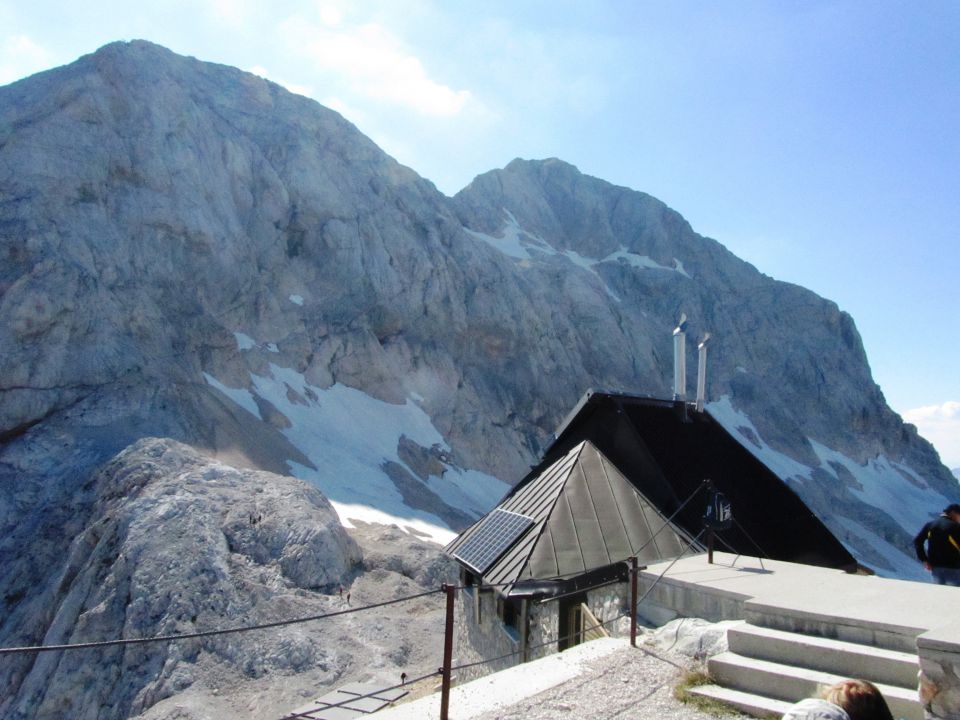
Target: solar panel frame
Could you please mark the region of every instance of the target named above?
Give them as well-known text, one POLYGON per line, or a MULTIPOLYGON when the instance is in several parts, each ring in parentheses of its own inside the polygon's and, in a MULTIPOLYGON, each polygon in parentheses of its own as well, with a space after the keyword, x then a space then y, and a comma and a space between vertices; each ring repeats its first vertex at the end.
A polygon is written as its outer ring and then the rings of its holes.
POLYGON ((471 535, 453 552, 454 556, 481 575, 492 565, 534 525, 534 519, 525 515, 497 508, 484 518, 471 535))

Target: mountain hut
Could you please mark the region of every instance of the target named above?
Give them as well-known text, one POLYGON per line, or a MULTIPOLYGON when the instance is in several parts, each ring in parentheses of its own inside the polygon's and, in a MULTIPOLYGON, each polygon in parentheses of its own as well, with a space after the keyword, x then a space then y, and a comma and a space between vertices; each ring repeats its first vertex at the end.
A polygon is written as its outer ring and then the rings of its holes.
POLYGON ((445 550, 460 564, 462 584, 470 587, 460 613, 467 646, 483 658, 511 655, 497 664, 504 667, 565 648, 609 629, 610 621, 622 615, 627 605, 627 560, 634 556, 643 565, 704 551, 705 512, 710 499, 706 480, 729 501, 735 522, 716 534, 718 546, 733 553, 853 570, 855 559, 800 498, 744 445, 740 437, 730 434, 704 405, 614 393, 588 391, 561 425, 542 461, 506 495, 499 505, 452 541, 445 550))

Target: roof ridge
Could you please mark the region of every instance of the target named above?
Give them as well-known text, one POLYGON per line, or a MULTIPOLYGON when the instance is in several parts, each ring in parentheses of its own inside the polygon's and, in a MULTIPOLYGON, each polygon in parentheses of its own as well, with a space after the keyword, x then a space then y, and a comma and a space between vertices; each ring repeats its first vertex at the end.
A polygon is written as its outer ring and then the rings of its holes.
MULTIPOLYGON (((584 450, 587 445, 594 446, 590 441, 585 439, 575 446, 565 455, 557 460, 551 467, 558 465, 566 460, 571 460, 562 482, 558 483, 558 487, 540 524, 533 538, 532 544, 536 546, 538 540, 542 538, 564 489, 572 474, 573 470, 577 465, 584 450)), ((527 555, 517 574, 518 579, 529 564, 532 552, 527 555)))

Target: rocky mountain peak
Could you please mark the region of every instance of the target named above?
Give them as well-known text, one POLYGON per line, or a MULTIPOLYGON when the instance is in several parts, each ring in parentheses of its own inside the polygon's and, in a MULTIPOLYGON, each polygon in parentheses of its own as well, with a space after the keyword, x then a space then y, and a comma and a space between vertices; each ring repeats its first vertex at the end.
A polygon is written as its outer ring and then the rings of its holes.
POLYGON ((557 424, 589 387, 669 397, 672 366, 670 331, 685 311, 693 337, 712 332, 709 399, 727 411, 730 429, 755 447, 866 562, 892 574, 910 572, 909 539, 922 514, 953 499, 957 483, 926 442, 889 409, 873 379, 852 317, 808 290, 766 277, 713 240, 697 235, 678 213, 648 195, 584 175, 561 160, 518 161, 480 176, 452 199, 391 158, 338 114, 246 72, 177 55, 148 42, 114 43, 69 65, 0 89, 0 548, 13 559, 8 577, 43 584, 43 569, 21 560, 37 540, 65 552, 93 499, 87 482, 102 464, 142 437, 169 437, 236 464, 311 480, 339 508, 370 507, 423 533, 456 528, 481 513, 540 456, 557 424))

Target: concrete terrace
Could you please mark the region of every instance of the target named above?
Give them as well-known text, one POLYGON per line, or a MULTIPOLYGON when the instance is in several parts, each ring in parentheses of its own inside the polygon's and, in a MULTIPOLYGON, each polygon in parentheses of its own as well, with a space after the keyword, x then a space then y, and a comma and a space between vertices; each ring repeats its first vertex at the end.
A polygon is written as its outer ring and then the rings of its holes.
POLYGON ((810 630, 818 623, 826 625, 822 634, 843 636, 846 629, 856 634, 854 628, 869 628, 915 650, 916 637, 960 646, 960 615, 957 611, 960 589, 932 584, 845 573, 839 570, 719 553, 715 553, 712 566, 703 554, 682 559, 671 566, 666 562, 649 566, 642 574, 641 593, 666 572, 649 597, 657 604, 671 607, 681 615, 702 617, 709 620, 749 619, 750 614, 777 615, 807 622, 810 630))
MULTIPOLYGON (((710 620, 745 620, 790 631, 913 653, 919 648, 954 655, 960 652, 960 614, 956 612, 960 589, 925 583, 887 579, 798 564, 716 553, 710 565, 705 554, 649 566, 641 575, 640 596, 654 587, 640 606, 640 614, 664 622, 672 616, 701 617, 710 620)), ((582 676, 586 661, 623 647, 623 641, 605 640, 586 644, 560 654, 506 670, 454 688, 451 698, 451 718, 476 717, 491 710, 502 709, 566 683, 590 682, 582 676)), ((439 717, 439 694, 377 713, 382 720, 426 719, 439 717)), ((843 667, 834 672, 842 676, 859 677, 861 667, 843 667)))

